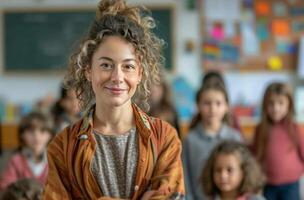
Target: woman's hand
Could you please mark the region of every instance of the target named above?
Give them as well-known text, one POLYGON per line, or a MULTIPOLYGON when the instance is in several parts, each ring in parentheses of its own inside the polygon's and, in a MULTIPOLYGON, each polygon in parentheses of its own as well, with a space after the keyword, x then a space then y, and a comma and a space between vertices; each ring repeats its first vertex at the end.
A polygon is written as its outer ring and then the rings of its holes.
POLYGON ((141 199, 142 200, 149 200, 152 195, 157 191, 153 190, 148 190, 150 191, 146 191, 143 195, 141 199))

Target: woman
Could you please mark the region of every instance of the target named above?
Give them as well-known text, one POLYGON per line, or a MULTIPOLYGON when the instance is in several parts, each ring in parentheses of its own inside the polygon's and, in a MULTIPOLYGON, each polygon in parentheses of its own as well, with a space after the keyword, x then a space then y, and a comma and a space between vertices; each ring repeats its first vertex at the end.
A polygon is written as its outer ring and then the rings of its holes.
POLYGON ((150 118, 133 102, 138 99, 146 104, 149 92, 149 88, 158 78, 159 68, 162 58, 160 53, 162 42, 150 31, 153 26, 153 20, 149 17, 143 17, 139 7, 127 7, 123 0, 104 0, 99 3, 96 19, 80 48, 71 58, 70 70, 66 78, 68 88, 75 88, 83 109, 88 111, 82 120, 67 128, 63 132, 56 136, 48 147, 49 173, 44 193, 44 199, 168 199, 178 199, 184 196, 184 186, 181 159, 181 145, 176 132, 169 124, 158 119, 150 118))

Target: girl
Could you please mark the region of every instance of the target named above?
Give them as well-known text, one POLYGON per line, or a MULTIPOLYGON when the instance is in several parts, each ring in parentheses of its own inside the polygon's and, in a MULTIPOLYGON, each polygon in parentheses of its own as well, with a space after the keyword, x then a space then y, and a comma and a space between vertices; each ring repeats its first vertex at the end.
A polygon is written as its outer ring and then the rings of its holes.
POLYGON ((53 114, 56 131, 56 133, 57 133, 62 130, 69 125, 76 122, 76 121, 80 119, 80 113, 79 102, 76 95, 76 91, 74 90, 67 90, 62 84, 60 94, 60 99, 57 101, 52 109, 52 114, 53 114))
POLYGON ((179 129, 178 116, 174 106, 172 102, 171 101, 171 92, 169 87, 165 81, 163 79, 160 84, 156 84, 152 86, 151 90, 151 94, 149 99, 149 103, 150 107, 149 114, 150 116, 157 117, 165 121, 166 121, 173 126, 177 131, 180 135, 179 129))
MULTIPOLYGON (((212 71, 207 71, 204 75, 202 81, 202 85, 207 84, 220 84, 225 88, 227 88, 226 85, 223 75, 218 71, 216 71, 210 70, 212 71)), ((233 113, 231 113, 231 123, 232 127, 238 131, 241 131, 241 128, 238 120, 236 115, 233 113)))
POLYGON ((228 96, 226 91, 222 84, 206 84, 198 91, 196 99, 198 110, 198 114, 193 118, 193 122, 190 126, 190 132, 184 140, 183 147, 183 161, 187 195, 187 199, 193 200, 200 199, 206 199, 203 193, 201 183, 199 179, 200 174, 211 151, 220 141, 229 139, 239 141, 241 141, 240 133, 229 126, 228 112, 229 108, 228 103, 228 96))
POLYGON ((74 88, 81 103, 82 109, 88 111, 81 120, 66 128, 52 140, 48 148, 49 172, 43 199, 98 199, 102 200, 119 199, 179 199, 184 195, 183 170, 180 157, 181 153, 181 145, 175 129, 166 122, 147 116, 134 102, 136 101, 146 106, 151 84, 158 80, 162 58, 161 53, 162 41, 153 34, 151 29, 154 25, 152 17, 144 16, 145 12, 138 7, 128 7, 123 0, 103 0, 98 4, 97 16, 81 46, 72 56, 69 71, 66 77, 67 89, 74 88))
POLYGON ((300 200, 299 187, 299 180, 304 171, 304 134, 293 120, 294 110, 291 90, 289 86, 279 82, 270 84, 267 88, 263 100, 261 121, 256 130, 253 146, 254 152, 258 160, 262 166, 267 178, 267 184, 264 191, 264 196, 269 200, 281 199, 284 200, 290 199, 295 200, 300 200))
POLYGON ((233 200, 263 200, 264 198, 256 193, 261 191, 265 179, 259 166, 245 145, 232 141, 224 141, 217 145, 212 152, 204 168, 202 175, 202 182, 204 191, 206 195, 210 196, 210 199, 233 200))
POLYGON ((37 112, 33 112, 24 117, 20 122, 19 131, 20 146, 18 151, 11 157, 7 165, 0 178, 0 189, 3 189, 10 184, 22 178, 34 178, 38 180, 41 184, 45 183, 48 170, 48 166, 46 156, 46 147, 48 143, 52 137, 53 133, 52 127, 48 118, 42 114, 37 112))

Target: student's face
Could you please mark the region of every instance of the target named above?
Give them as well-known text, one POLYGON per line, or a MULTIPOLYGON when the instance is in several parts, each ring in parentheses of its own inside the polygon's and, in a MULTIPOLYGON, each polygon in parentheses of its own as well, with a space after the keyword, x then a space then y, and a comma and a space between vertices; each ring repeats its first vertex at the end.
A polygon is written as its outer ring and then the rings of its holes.
POLYGON ((79 102, 77 98, 75 90, 69 90, 68 92, 67 90, 67 95, 63 100, 62 98, 61 103, 65 110, 69 115, 76 116, 80 113, 80 109, 79 102))
POLYGON ((106 36, 103 40, 99 47, 93 55, 91 68, 87 72, 87 77, 89 81, 91 81, 93 90, 95 94, 96 99, 96 103, 112 107, 113 106, 120 106, 126 103, 130 103, 133 95, 135 94, 137 86, 141 80, 142 76, 142 69, 136 56, 135 51, 133 46, 125 40, 120 37, 116 36, 106 36))
POLYGON ((214 182, 217 187, 221 192, 223 194, 236 194, 241 183, 243 178, 243 170, 242 172, 239 156, 235 154, 219 154, 215 161, 213 174, 214 182))
POLYGON ((151 88, 151 94, 150 99, 152 104, 159 104, 162 99, 164 95, 164 93, 162 85, 153 85, 151 88))
POLYGON ((22 138, 25 144, 25 146, 33 151, 35 155, 39 155, 45 151, 46 149, 46 147, 51 138, 51 134, 49 131, 39 128, 35 128, 33 129, 27 130, 23 133, 22 138))
POLYGON ((221 91, 215 90, 210 89, 210 90, 205 91, 201 94, 199 103, 198 108, 204 121, 208 124, 221 123, 225 115, 228 111, 228 105, 225 99, 224 95, 221 91))
POLYGON ((272 94, 267 105, 267 111, 268 115, 271 119, 274 122, 278 122, 285 118, 287 115, 289 111, 289 100, 287 96, 279 94, 272 94))

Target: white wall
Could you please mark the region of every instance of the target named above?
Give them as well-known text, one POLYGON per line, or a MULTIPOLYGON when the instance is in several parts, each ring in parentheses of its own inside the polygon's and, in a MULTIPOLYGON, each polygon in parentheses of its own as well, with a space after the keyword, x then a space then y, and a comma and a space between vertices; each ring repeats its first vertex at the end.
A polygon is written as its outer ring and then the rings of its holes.
MULTIPOLYGON (((200 36, 199 15, 198 12, 186 10, 185 5, 185 0, 131 0, 126 1, 133 4, 160 5, 172 5, 176 7, 174 30, 175 38, 175 70, 171 72, 170 77, 181 76, 187 80, 193 88, 198 88, 202 74, 200 60, 200 49, 201 45, 200 36), (186 40, 193 40, 196 45, 193 53, 186 53, 184 48, 186 40)), ((37 74, 17 75, 12 74, 8 75, 0 70, 0 97, 4 97, 8 100, 15 103, 20 103, 25 101, 29 102, 34 101, 43 96, 50 93, 57 95, 59 83, 61 81, 62 75, 37 74)), ((267 83, 272 80, 283 80, 292 81, 292 77, 290 74, 280 73, 273 74, 269 73, 265 74, 261 73, 245 73, 232 72, 224 74, 227 82, 232 103, 235 103, 240 97, 245 96, 246 101, 254 103, 260 100, 263 91, 267 83)), ((88 6, 94 6, 98 2, 95 0, 2 0, 0 3, 0 26, 1 28, 1 9, 11 8, 34 7, 51 7, 88 6)), ((0 28, 0 69, 3 67, 3 53, 1 41, 2 36, 0 28)))
POLYGON ((225 74, 225 79, 229 93, 231 102, 232 104, 239 103, 243 103, 251 105, 259 104, 262 98, 267 85, 273 81, 281 81, 288 82, 294 84, 292 79, 293 75, 289 73, 269 72, 267 73, 263 72, 245 73, 241 73, 231 72, 225 74))

